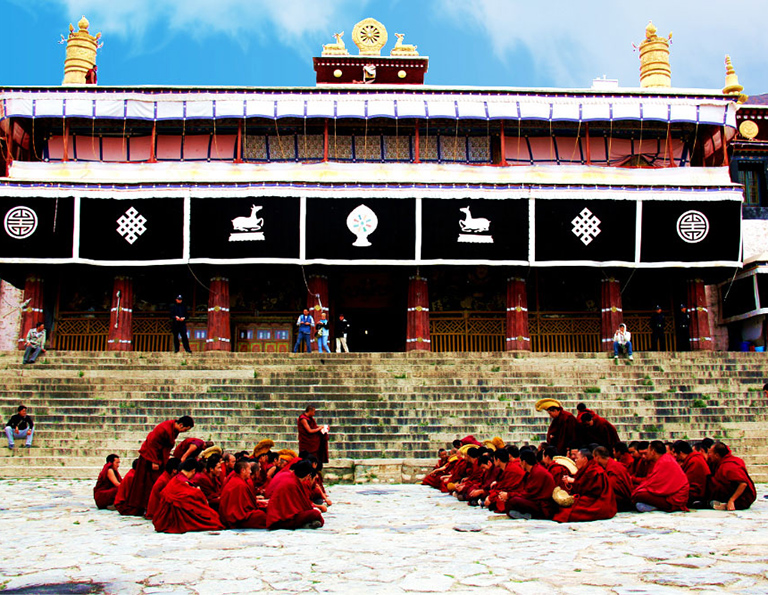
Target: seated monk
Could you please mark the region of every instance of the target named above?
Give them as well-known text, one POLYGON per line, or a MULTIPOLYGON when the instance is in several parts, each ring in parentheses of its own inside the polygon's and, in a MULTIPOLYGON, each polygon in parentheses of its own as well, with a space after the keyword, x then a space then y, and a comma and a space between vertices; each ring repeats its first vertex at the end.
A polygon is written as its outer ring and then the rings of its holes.
POLYGON ((555 505, 552 499, 552 494, 555 487, 552 476, 537 460, 536 453, 530 450, 521 450, 520 455, 520 464, 525 473, 521 487, 516 491, 509 494, 506 500, 505 510, 510 518, 517 519, 551 519, 554 514, 555 505))
POLYGON ((265 506, 260 506, 250 482, 251 473, 251 464, 246 461, 238 461, 235 466, 235 474, 222 491, 219 506, 219 517, 226 528, 247 528, 262 529, 266 528, 266 517, 265 506))
POLYGON ((116 493, 114 503, 115 508, 121 515, 134 516, 141 516, 143 509, 134 507, 129 504, 128 499, 138 464, 138 458, 132 462, 132 468, 121 481, 116 493))
POLYGON ((273 441, 269 439, 263 439, 255 447, 251 457, 252 460, 258 463, 257 469, 252 474, 251 481, 258 494, 262 491, 271 478, 270 469, 274 468, 274 462, 277 457, 271 450, 274 445, 273 441))
POLYGON ((93 489, 94 497, 98 509, 104 509, 110 507, 114 510, 114 503, 118 488, 121 482, 121 477, 119 471, 120 459, 117 454, 109 454, 106 459, 106 463, 99 474, 96 484, 93 489))
POLYGON ((471 462, 467 456, 468 450, 477 448, 470 445, 464 445, 457 452, 458 459, 456 463, 449 474, 442 476, 440 482, 440 490, 444 493, 450 493, 454 491, 456 485, 468 474, 471 469, 471 462))
POLYGON ((519 451, 515 445, 509 445, 505 448, 496 450, 493 454, 494 466, 499 470, 499 475, 496 481, 492 483, 485 501, 485 506, 491 511, 504 513, 506 500, 509 494, 518 491, 521 487, 525 473, 519 463, 519 451), (511 453, 515 455, 513 459, 511 453))
POLYGON ((319 462, 316 458, 310 455, 306 459, 311 463, 313 470, 313 476, 312 485, 309 493, 311 502, 317 505, 324 504, 327 508, 333 504, 325 489, 319 462))
POLYGON ((427 485, 436 489, 439 485, 439 478, 446 473, 446 470, 450 464, 449 461, 450 455, 446 449, 441 448, 438 452, 438 460, 432 471, 423 478, 422 485, 427 485))
POLYGON ((213 446, 213 442, 207 442, 198 438, 190 437, 183 440, 174 450, 171 456, 178 459, 182 462, 191 457, 195 459, 199 458, 203 451, 213 446))
POLYGON ((613 518, 617 512, 617 508, 615 496, 606 472, 593 457, 591 452, 587 448, 579 451, 575 462, 578 470, 574 478, 566 478, 566 483, 570 484, 570 491, 574 503, 569 507, 562 507, 554 516, 554 520, 558 522, 586 522, 613 518))
POLYGON ((489 468, 491 462, 489 458, 481 453, 481 449, 477 447, 469 450, 467 455, 471 463, 471 468, 465 477, 455 485, 454 494, 459 501, 468 501, 470 492, 481 484, 485 471, 489 468))
POLYGON ((550 472, 555 482, 555 486, 567 490, 568 486, 564 478, 572 477, 578 470, 572 460, 558 455, 557 451, 554 447, 548 446, 542 452, 542 457, 541 462, 546 469, 550 472))
POLYGON ((649 441, 638 441, 633 452, 631 443, 629 451, 633 454, 634 461, 629 471, 633 479, 633 485, 638 486, 651 472, 656 459, 649 455, 649 441))
POLYGON ((170 481, 179 471, 180 463, 178 459, 174 458, 169 458, 164 467, 164 471, 153 486, 144 516, 146 519, 151 520, 154 513, 157 509, 160 502, 160 495, 170 481))
POLYGON ((629 471, 630 468, 634 461, 634 457, 629 453, 629 450, 626 444, 621 441, 613 446, 613 456, 616 461, 624 466, 629 471))
POLYGON ((290 470, 275 476, 270 484, 273 489, 267 508, 267 528, 271 530, 282 529, 318 528, 323 526, 324 522, 321 512, 325 510, 324 506, 313 506, 308 497, 308 490, 311 485, 312 477, 312 465, 307 461, 299 461, 292 466, 290 470))
POLYGON ((710 447, 709 456, 710 460, 716 465, 716 470, 711 480, 711 491, 710 496, 713 500, 712 507, 718 510, 726 510, 731 511, 748 509, 756 499, 756 491, 754 483, 748 473, 743 460, 733 455, 728 447, 723 442, 716 442, 710 447))
POLYGON ((658 510, 666 512, 681 511, 687 511, 689 488, 688 479, 680 466, 674 458, 666 452, 666 445, 662 442, 657 440, 650 443, 646 456, 652 461, 653 465, 651 472, 634 490, 632 494, 632 501, 639 512, 647 512, 658 510))
POLYGON ((614 493, 618 512, 625 512, 634 511, 635 509, 631 499, 631 495, 634 488, 631 477, 626 467, 617 461, 610 457, 610 452, 607 447, 600 446, 593 451, 593 455, 595 459, 605 470, 614 493))
POLYGON ((190 482, 197 471, 197 461, 189 457, 181 466, 180 472, 172 478, 160 495, 160 502, 153 515, 152 521, 156 531, 177 534, 195 531, 211 531, 223 529, 218 513, 209 507, 202 490, 190 482))
POLYGON ((221 483, 222 489, 233 472, 236 461, 236 458, 233 453, 225 452, 221 456, 222 463, 221 476, 221 483))
POLYGON ((210 507, 218 511, 220 497, 222 492, 221 481, 221 471, 222 463, 221 458, 217 455, 212 455, 203 462, 205 468, 195 475, 192 481, 196 485, 202 490, 210 507))
POLYGON ((483 472, 479 482, 469 487, 467 495, 469 505, 474 506, 483 505, 487 496, 489 495, 492 483, 494 485, 500 474, 499 468, 495 466, 493 455, 495 451, 481 456, 478 462, 483 472))
POLYGON ((688 507, 698 508, 702 508, 706 506, 708 484, 711 473, 706 457, 701 453, 693 450, 692 446, 687 441, 679 440, 673 444, 673 455, 679 463, 689 482, 689 488, 688 507))

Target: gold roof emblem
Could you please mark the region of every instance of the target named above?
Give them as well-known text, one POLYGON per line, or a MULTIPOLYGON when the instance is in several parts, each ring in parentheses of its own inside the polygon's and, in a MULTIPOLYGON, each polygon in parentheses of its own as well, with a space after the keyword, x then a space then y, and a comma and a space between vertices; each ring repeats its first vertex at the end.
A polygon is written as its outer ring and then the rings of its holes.
POLYGON ((754 121, 750 120, 745 120, 740 124, 739 129, 739 133, 745 138, 752 140, 758 135, 759 131, 759 127, 754 121))
POLYGON ((381 56, 381 50, 387 42, 388 36, 386 29, 382 23, 372 18, 367 18, 357 23, 353 29, 352 34, 352 38, 355 44, 360 49, 360 55, 369 56, 381 56))

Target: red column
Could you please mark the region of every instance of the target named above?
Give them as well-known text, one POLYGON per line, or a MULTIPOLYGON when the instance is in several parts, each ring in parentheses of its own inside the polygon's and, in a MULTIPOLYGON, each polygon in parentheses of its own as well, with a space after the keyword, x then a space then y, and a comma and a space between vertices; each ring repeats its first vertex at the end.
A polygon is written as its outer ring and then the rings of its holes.
POLYGON ((230 302, 229 279, 221 277, 215 277, 211 279, 208 304, 208 323, 207 328, 206 351, 231 351, 230 316, 230 302))
POLYGON ((417 276, 409 277, 407 316, 407 328, 406 351, 430 351, 429 302, 427 279, 417 276))
POLYGON ((688 310, 690 317, 690 344, 691 350, 714 350, 714 343, 710 327, 704 282, 700 279, 688 280, 688 310))
POLYGON ((107 351, 133 351, 132 336, 132 319, 133 287, 132 278, 123 276, 116 276, 114 281, 107 346, 107 351))
POLYGON ((507 282, 506 317, 506 351, 531 351, 528 318, 527 297, 526 280, 519 278, 509 278, 507 282))
MULTIPOLYGON (((602 351, 609 352, 613 350, 613 337, 619 325, 623 320, 623 313, 620 286, 619 280, 610 278, 601 280, 601 341, 602 351)), ((627 329, 631 332, 635 329, 627 329)))
POLYGON ((43 321, 43 278, 31 275, 26 278, 24 290, 24 297, 20 330, 20 336, 18 340, 18 345, 20 350, 24 350, 27 334, 38 322, 43 321))
POLYGON ((329 303, 328 281, 327 277, 320 275, 311 275, 307 281, 309 290, 309 294, 307 300, 307 307, 316 322, 319 320, 321 311, 329 314, 328 302, 329 303))

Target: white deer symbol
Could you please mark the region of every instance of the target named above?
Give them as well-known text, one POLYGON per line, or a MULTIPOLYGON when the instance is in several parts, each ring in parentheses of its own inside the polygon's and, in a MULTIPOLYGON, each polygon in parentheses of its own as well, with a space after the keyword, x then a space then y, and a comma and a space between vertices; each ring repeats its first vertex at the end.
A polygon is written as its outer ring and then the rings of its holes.
POLYGON ((465 207, 458 209, 465 213, 465 219, 458 222, 462 230, 466 232, 484 232, 489 230, 490 222, 487 218, 473 218, 470 211, 470 207, 465 207))
POLYGON ((250 215, 247 217, 238 217, 232 220, 233 229, 236 231, 255 231, 261 229, 263 222, 263 218, 257 218, 257 212, 263 208, 262 206, 258 206, 252 205, 250 215))

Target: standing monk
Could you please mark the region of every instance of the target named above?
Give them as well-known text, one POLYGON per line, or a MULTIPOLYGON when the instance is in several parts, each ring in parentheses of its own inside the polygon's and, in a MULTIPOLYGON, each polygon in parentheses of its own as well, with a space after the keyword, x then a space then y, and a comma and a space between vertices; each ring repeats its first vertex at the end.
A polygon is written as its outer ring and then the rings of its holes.
POLYGON ((118 470, 120 463, 119 455, 111 454, 106 457, 106 463, 102 469, 97 479, 97 482, 93 489, 95 502, 99 509, 103 509, 114 505, 115 498, 119 486, 121 482, 121 477, 118 470))
POLYGON ((177 420, 168 420, 160 424, 150 432, 139 450, 139 457, 134 480, 128 494, 128 504, 141 515, 146 509, 153 485, 162 472, 164 466, 169 457, 179 433, 183 433, 194 427, 194 420, 189 416, 183 416, 177 420))
POLYGON ((576 418, 570 413, 564 410, 560 402, 554 399, 547 398, 537 402, 535 406, 537 411, 546 410, 550 416, 551 422, 547 434, 547 443, 557 449, 558 454, 563 455, 567 455, 567 449, 570 445, 575 443, 577 438, 577 425, 576 418))
POLYGON ((731 454, 730 450, 723 442, 716 442, 710 447, 709 459, 718 466, 712 478, 711 496, 713 500, 713 509, 729 511, 748 509, 756 498, 756 492, 754 484, 747 471, 743 460, 731 454))
POLYGON ((305 408, 305 412, 299 416, 297 423, 298 429, 299 452, 305 451, 310 455, 315 457, 320 464, 318 469, 322 469, 322 464, 328 462, 328 426, 319 427, 315 419, 316 408, 310 405, 305 408))

